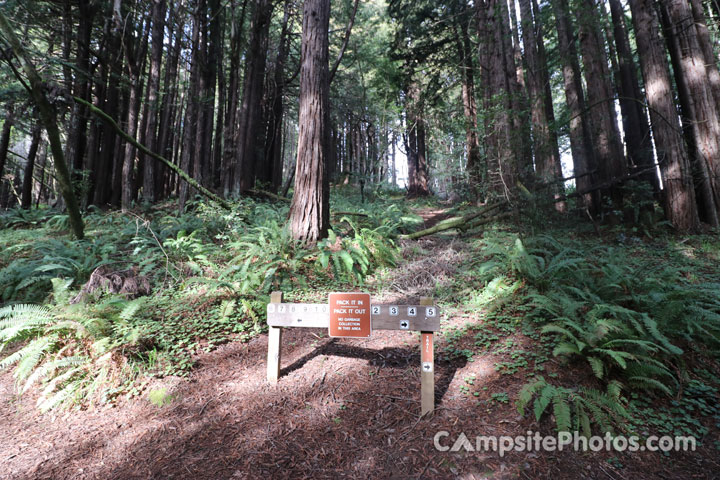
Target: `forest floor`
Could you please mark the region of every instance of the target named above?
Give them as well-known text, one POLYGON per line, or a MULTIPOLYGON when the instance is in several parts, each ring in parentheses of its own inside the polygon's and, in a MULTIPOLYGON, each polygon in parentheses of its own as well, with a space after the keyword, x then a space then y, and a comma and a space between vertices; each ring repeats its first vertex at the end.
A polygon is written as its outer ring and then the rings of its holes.
MULTIPOLYGON (((366 340, 336 340, 320 329, 285 329, 283 341, 283 367, 277 387, 265 383, 266 333, 245 342, 228 343, 211 352, 200 354, 189 378, 167 377, 153 380, 145 391, 167 392, 159 402, 151 402, 145 396, 121 402, 113 407, 36 415, 33 392, 17 398, 11 370, 0 372, 0 479, 255 478, 528 478, 596 478, 617 479, 644 478, 713 478, 720 469, 716 447, 709 440, 695 452, 663 453, 573 452, 511 452, 502 457, 492 452, 440 452, 433 446, 436 432, 448 432, 442 443, 450 446, 462 432, 472 441, 478 435, 524 435, 531 430, 554 436, 554 425, 549 421, 536 422, 531 416, 521 416, 512 401, 527 379, 521 374, 504 374, 496 365, 516 362, 518 351, 534 352, 533 340, 518 331, 501 340, 515 347, 468 356, 446 355, 449 337, 465 328, 482 329, 484 311, 443 303, 443 333, 436 342, 436 411, 420 419, 419 334, 381 331, 366 340)), ((469 243, 453 237, 438 235, 403 244, 401 263, 383 279, 367 286, 375 302, 412 303, 450 282, 464 259, 471 254, 469 243)), ((566 378, 577 374, 552 357, 545 365, 545 374, 566 378)), ((421 212, 428 226, 446 216, 445 210, 434 208, 421 212)), ((473 335, 455 335, 452 348, 457 351, 475 343, 473 335)), ((709 437, 718 438, 716 425, 709 437)))

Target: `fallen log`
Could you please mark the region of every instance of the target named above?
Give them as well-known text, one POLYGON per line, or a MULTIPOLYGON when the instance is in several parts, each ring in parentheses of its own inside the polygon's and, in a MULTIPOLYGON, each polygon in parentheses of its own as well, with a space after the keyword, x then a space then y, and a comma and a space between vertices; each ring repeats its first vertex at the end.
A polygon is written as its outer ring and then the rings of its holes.
POLYGON ((465 232, 464 231, 463 236, 472 236, 478 233, 478 227, 492 222, 497 221, 511 217, 515 212, 509 211, 508 212, 504 212, 491 217, 482 218, 474 222, 466 228, 464 228, 465 232))
POLYGON ((400 236, 401 239, 416 239, 439 232, 456 228, 462 228, 468 224, 471 221, 477 218, 495 210, 507 204, 507 202, 503 201, 483 207, 472 213, 458 217, 454 217, 440 221, 436 225, 420 231, 405 235, 400 236))
POLYGON ((291 199, 271 192, 264 190, 255 189, 251 189, 246 192, 250 195, 258 197, 264 197, 275 201, 284 202, 290 202, 291 199))

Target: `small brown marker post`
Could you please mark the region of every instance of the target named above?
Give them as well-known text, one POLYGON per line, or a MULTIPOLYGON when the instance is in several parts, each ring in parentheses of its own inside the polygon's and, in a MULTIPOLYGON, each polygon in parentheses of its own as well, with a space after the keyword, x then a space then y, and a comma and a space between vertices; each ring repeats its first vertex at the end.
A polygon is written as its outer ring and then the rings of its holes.
MULTIPOLYGON (((432 331, 421 331, 421 416, 434 411, 434 335, 432 331)), ((422 297, 420 301, 420 305, 425 306, 434 306, 434 299, 427 297, 422 297)))
MULTIPOLYGON (((278 380, 280 371, 281 357, 282 327, 278 327, 270 326, 268 334, 268 346, 267 369, 267 381, 273 384, 276 384, 278 380)), ((279 304, 283 302, 283 292, 271 292, 271 303, 279 304)))

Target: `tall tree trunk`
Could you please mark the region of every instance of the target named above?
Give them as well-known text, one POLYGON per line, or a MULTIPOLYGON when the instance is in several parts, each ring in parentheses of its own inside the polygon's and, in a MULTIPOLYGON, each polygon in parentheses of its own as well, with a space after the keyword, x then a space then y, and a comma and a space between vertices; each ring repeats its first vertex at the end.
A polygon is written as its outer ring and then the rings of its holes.
MULTIPOLYGON (((123 56, 121 46, 120 29, 121 25, 112 17, 106 20, 107 44, 107 55, 102 66, 102 76, 106 93, 98 106, 114 119, 120 120, 120 82, 123 66, 123 56)), ((120 161, 116 154, 116 145, 118 138, 115 131, 108 125, 104 123, 98 126, 101 132, 102 140, 100 147, 101 154, 95 160, 94 174, 92 203, 96 205, 104 205, 112 202, 114 187, 113 176, 114 166, 120 161)))
MULTIPOLYGON (((78 0, 78 27, 76 40, 77 48, 75 65, 73 95, 88 101, 90 100, 90 48, 93 20, 96 8, 90 0, 78 0)), ((87 108, 78 103, 74 103, 72 111, 69 134, 66 144, 66 157, 72 169, 78 172, 83 169, 85 151, 87 136, 88 115, 87 108)))
MULTIPOLYGON (((159 96, 160 84, 160 74, 164 45, 166 4, 165 0, 153 0, 152 7, 152 41, 150 71, 147 94, 148 115, 145 136, 145 144, 151 151, 162 154, 158 149, 157 122, 160 110, 159 96)), ((151 203, 156 200, 156 183, 155 174, 157 169, 154 161, 147 159, 144 163, 143 190, 143 199, 151 203)))
MULTIPOLYGON (((557 183, 562 177, 557 144, 552 143, 557 139, 551 136, 549 119, 551 115, 546 110, 548 104, 545 98, 544 76, 543 71, 547 69, 546 65, 541 64, 537 47, 541 39, 536 38, 531 4, 530 0, 520 0, 520 7, 525 58, 527 63, 526 76, 526 85, 529 94, 536 174, 542 184, 551 184, 554 198, 559 199, 561 186, 557 183)), ((561 206, 561 201, 556 204, 561 206)), ((535 21, 540 21, 536 17, 535 21)))
POLYGON ((257 157, 262 154, 262 143, 258 141, 260 136, 262 119, 263 86, 267 53, 267 43, 271 16, 273 4, 269 0, 255 0, 251 32, 245 69, 243 95, 238 120, 237 138, 236 145, 237 149, 235 175, 233 193, 241 193, 253 188, 255 181, 257 157))
MULTIPOLYGON (((163 86, 162 108, 160 119, 157 149, 162 156, 168 159, 173 159, 176 153, 171 133, 180 122, 182 115, 178 113, 182 109, 177 106, 179 95, 179 78, 178 71, 180 55, 183 45, 185 15, 177 15, 171 1, 169 12, 170 21, 168 26, 171 30, 169 36, 171 43, 168 49, 171 53, 166 65, 163 86), (172 28, 175 27, 174 42, 172 42, 173 35, 172 28)), ((169 169, 161 164, 156 171, 156 182, 155 191, 162 199, 169 194, 168 184, 171 174, 169 169)), ((182 137, 180 128, 176 133, 176 137, 182 137)))
POLYGON ((710 89, 715 99, 716 107, 720 109, 720 74, 717 63, 718 59, 713 50, 713 46, 708 28, 704 10, 701 0, 690 0, 690 4, 697 33, 697 38, 704 55, 710 89))
POLYGON ((488 0, 483 8, 478 2, 479 24, 486 22, 490 29, 487 37, 490 43, 487 61, 487 83, 485 99, 485 109, 489 113, 486 117, 485 136, 489 186, 494 193, 507 197, 512 196, 518 176, 519 161, 514 150, 514 135, 512 128, 510 113, 513 109, 512 97, 514 92, 507 80, 515 78, 515 68, 507 64, 507 57, 512 58, 510 53, 506 52, 507 48, 505 37, 508 28, 503 25, 507 22, 507 9, 503 7, 501 0, 488 0))
POLYGON ((305 0, 303 7, 301 54, 299 122, 298 147, 294 194, 290 209, 290 230, 295 239, 305 243, 314 243, 326 236, 329 228, 329 180, 327 176, 327 162, 329 127, 329 76, 328 53, 328 32, 330 12, 330 0, 305 0))
POLYGON ((0 134, 0 184, 1 186, 9 150, 12 129, 14 125, 14 110, 11 105, 7 111, 2 130, 0 134))
POLYGON ((239 65, 242 37, 242 30, 244 23, 246 8, 248 0, 243 0, 239 16, 234 2, 231 3, 232 13, 232 22, 230 30, 230 66, 227 105, 225 111, 223 138, 222 169, 225 173, 222 180, 223 191, 226 196, 230 194, 234 186, 235 171, 237 166, 235 162, 236 154, 236 126, 239 97, 240 70, 239 65))
POLYGON ((215 71, 214 75, 217 80, 217 112, 214 119, 214 140, 212 151, 211 171, 208 186, 216 190, 221 187, 222 146, 226 101, 226 85, 223 59, 225 50, 224 35, 224 11, 217 0, 212 0, 211 4, 210 41, 211 41, 209 55, 213 64, 211 68, 215 71))
MULTIPOLYGON (((460 26, 460 33, 457 44, 461 62, 462 99, 465 124, 467 157, 466 168, 471 185, 475 186, 481 183, 483 174, 481 165, 480 146, 478 138, 477 108, 475 96, 475 88, 473 54, 473 49, 470 40, 467 21, 461 21, 460 26)), ((395 174, 393 170, 393 185, 395 182, 395 174)), ((394 161, 394 144, 393 146, 393 163, 394 161)))
POLYGON ((269 111, 265 155, 258 167, 258 178, 262 181, 269 183, 271 192, 277 192, 282 180, 282 165, 283 119, 284 107, 283 103, 285 76, 285 65, 289 48, 289 31, 290 3, 286 1, 281 32, 278 45, 278 51, 274 67, 274 73, 269 90, 269 111))
POLYGON ((654 160, 649 127, 640 89, 638 83, 637 71, 630 47, 623 8, 619 0, 609 0, 613 27, 613 34, 617 57, 618 72, 616 85, 618 92, 629 164, 633 170, 648 170, 640 177, 650 184, 655 192, 659 192, 659 182, 655 171, 652 167, 654 160))
POLYGON ((663 0, 661 4, 667 15, 669 29, 667 33, 670 42, 675 44, 676 54, 673 58, 674 68, 680 77, 679 81, 687 91, 688 98, 687 113, 693 130, 695 170, 698 179, 705 218, 712 226, 718 226, 718 208, 720 208, 720 149, 720 120, 716 103, 709 85, 705 59, 699 43, 690 7, 686 0, 663 0))
POLYGON ((645 83, 645 93, 650 110, 650 116, 663 185, 663 202, 666 218, 680 231, 696 230, 699 225, 690 161, 684 142, 675 104, 666 53, 661 40, 658 20, 652 0, 629 0, 642 72, 645 83))
MULTIPOLYGON (((191 45, 192 50, 191 59, 189 85, 185 97, 186 108, 183 122, 182 147, 180 162, 180 169, 189 174, 194 172, 194 164, 200 160, 194 157, 196 153, 195 144, 199 120, 199 108, 200 78, 201 74, 199 62, 201 57, 200 46, 203 17, 199 7, 194 15, 191 45)), ((179 192, 179 210, 182 212, 189 197, 189 185, 185 182, 180 182, 178 186, 179 192)))
MULTIPOLYGON (((609 184, 627 175, 627 167, 617 124, 613 91, 604 43, 599 27, 597 18, 600 14, 596 0, 580 0, 578 4, 579 34, 585 77, 588 87, 588 104, 593 142, 600 175, 600 181, 605 184, 609 184)), ((611 197, 614 210, 622 210, 622 191, 615 185, 602 190, 611 197)))
MULTIPOLYGON (((567 0, 557 0, 551 3, 554 9, 558 34, 558 44, 561 55, 565 97, 570 116, 569 127, 569 133, 576 186, 579 192, 589 192, 596 183, 598 177, 595 173, 597 166, 592 141, 586 102, 582 85, 581 72, 578 60, 574 31, 570 18, 567 0)), ((600 206, 599 191, 595 191, 581 195, 584 205, 593 215, 599 212, 600 206)))
POLYGON ((24 169, 21 199, 21 207, 24 209, 30 209, 32 203, 33 183, 33 177, 35 165, 35 161, 37 154, 41 138, 41 129, 39 124, 36 124, 33 129, 31 138, 31 142, 28 153, 26 163, 24 169))

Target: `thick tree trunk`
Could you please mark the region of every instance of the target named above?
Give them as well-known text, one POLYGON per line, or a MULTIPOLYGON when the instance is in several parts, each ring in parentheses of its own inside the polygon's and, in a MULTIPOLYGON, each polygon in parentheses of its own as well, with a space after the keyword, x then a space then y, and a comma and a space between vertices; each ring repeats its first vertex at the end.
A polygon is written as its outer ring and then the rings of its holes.
POLYGON ((667 219, 679 230, 687 231, 697 229, 699 223, 689 156, 684 143, 674 99, 666 54, 660 35, 658 19, 651 0, 629 0, 642 72, 645 83, 645 93, 650 110, 650 116, 663 185, 663 205, 667 219))
POLYGON ((680 77, 680 81, 686 89, 689 97, 688 112, 684 112, 692 124, 695 147, 694 155, 696 164, 695 169, 703 204, 703 211, 708 222, 714 226, 718 225, 718 210, 720 206, 720 120, 717 107, 708 80, 705 58, 699 43, 690 7, 686 0, 663 0, 661 3, 667 15, 670 28, 667 33, 670 41, 675 43, 676 53, 673 59, 675 69, 680 77))
MULTIPOLYGON (((176 106, 179 96, 179 85, 178 71, 180 55, 183 45, 185 17, 181 15, 176 17, 172 1, 171 1, 169 16, 172 21, 168 24, 169 28, 175 27, 175 39, 168 48, 171 53, 166 65, 163 84, 162 110, 160 119, 157 150, 163 157, 172 160, 176 154, 172 133, 180 122, 177 118, 182 118, 181 107, 176 106)), ((171 174, 168 168, 163 165, 156 169, 156 197, 165 198, 169 193, 169 182, 171 174)), ((181 128, 175 133, 177 137, 181 137, 181 128)), ((173 36, 172 29, 169 34, 171 40, 173 36)))
POLYGON ((327 236, 329 225, 329 186, 326 168, 328 148, 329 122, 329 76, 328 53, 328 33, 330 10, 330 0, 304 0, 303 12, 300 82, 299 131, 295 186, 290 212, 290 229, 294 238, 304 243, 313 243, 327 236))
MULTIPOLYGON (((108 54, 102 67, 102 75, 106 93, 99 107, 114 119, 119 120, 120 116, 120 81, 123 63, 119 25, 114 19, 110 18, 107 22, 106 31, 108 36, 107 45, 108 54)), ((92 203, 96 205, 104 205, 112 202, 113 186, 113 167, 120 160, 116 155, 116 144, 118 139, 114 131, 106 125, 98 125, 98 129, 101 133, 102 139, 100 146, 100 155, 95 160, 94 174, 92 203)))
POLYGON ((717 63, 718 59, 713 50, 713 46, 708 28, 704 10, 701 0, 690 0, 690 4, 697 33, 697 38, 704 55, 709 84, 711 90, 715 99, 716 106, 720 109, 720 74, 717 63))

